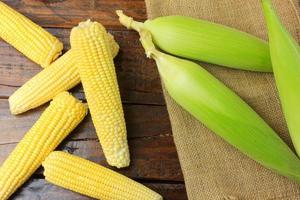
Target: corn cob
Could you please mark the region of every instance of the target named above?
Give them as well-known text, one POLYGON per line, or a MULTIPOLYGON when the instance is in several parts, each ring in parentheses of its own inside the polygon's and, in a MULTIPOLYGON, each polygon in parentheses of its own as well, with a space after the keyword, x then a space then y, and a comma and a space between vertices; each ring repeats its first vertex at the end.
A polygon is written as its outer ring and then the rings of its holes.
POLYGON ((131 17, 124 15, 122 11, 117 11, 121 23, 128 28, 135 29, 143 28, 149 30, 152 34, 154 43, 161 49, 169 53, 182 57, 206 62, 237 69, 264 72, 272 72, 272 67, 269 52, 269 48, 267 42, 244 32, 225 26, 207 21, 181 16, 172 16, 160 17, 153 20, 148 20, 143 23, 134 21, 131 17))
POLYGON ((300 126, 299 122, 300 116, 300 88, 299 90, 300 82, 300 49, 298 44, 292 36, 288 32, 281 23, 279 18, 272 7, 270 0, 262 0, 263 4, 264 12, 267 24, 269 30, 269 34, 270 52, 273 65, 274 73, 275 78, 284 114, 289 130, 293 143, 298 155, 300 155, 300 126))
MULTIPOLYGON (((78 60, 72 51, 71 49, 59 58, 48 67, 40 72, 27 82, 10 96, 9 101, 11 113, 16 115, 37 107, 51 100, 55 96, 61 92, 66 91, 72 88, 79 83, 80 83, 80 79, 76 64, 78 60)), ((117 55, 119 48, 112 35, 108 33, 109 46, 114 57, 117 55)))
POLYGON ((6 200, 35 172, 45 159, 59 144, 80 122, 85 116, 87 111, 85 106, 66 92, 64 92, 56 96, 49 106, 44 112, 40 118, 19 143, 0 168, 0 200, 6 200))
POLYGON ((94 198, 104 200, 163 200, 160 195, 144 186, 118 173, 89 161, 64 152, 55 151, 50 154, 43 163, 43 167, 45 168, 44 173, 46 180, 56 185, 94 198))
POLYGON ((54 60, 59 56, 63 48, 63 44, 55 37, 38 25, 33 22, 29 19, 24 16, 11 8, 4 3, 0 1, 0 37, 8 43, 15 47, 15 48, 26 56, 33 61, 43 67, 46 67, 54 60))
POLYGON ((77 27, 73 28, 71 32, 71 45, 78 58, 80 58, 78 67, 79 73, 94 124, 104 153, 108 163, 111 165, 119 168, 128 166, 130 161, 127 140, 126 128, 119 90, 112 55, 107 41, 105 28, 100 24, 96 22, 92 22, 88 20, 88 21, 80 23, 77 27))
POLYGON ((203 68, 195 63, 169 55, 161 52, 156 49, 152 41, 151 34, 148 30, 142 28, 138 30, 140 34, 142 44, 145 49, 147 55, 155 60, 161 77, 166 88, 171 97, 182 107, 211 130, 245 154, 262 165, 275 171, 280 174, 293 180, 300 181, 300 160, 281 139, 275 132, 252 108, 237 95, 203 68))

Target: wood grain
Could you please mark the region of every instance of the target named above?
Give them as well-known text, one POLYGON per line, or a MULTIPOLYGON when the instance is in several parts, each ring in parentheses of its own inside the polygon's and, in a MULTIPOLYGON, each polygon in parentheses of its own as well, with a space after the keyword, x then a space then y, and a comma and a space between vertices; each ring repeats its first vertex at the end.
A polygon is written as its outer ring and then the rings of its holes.
MULTIPOLYGON (((146 14, 144 0, 46 0, 42 1, 30 0, 2 0, 7 4, 24 14, 56 36, 64 43, 64 52, 70 48, 69 41, 69 35, 71 28, 80 22, 89 18, 101 22, 113 34, 121 49, 115 60, 117 73, 125 115, 131 154, 131 167, 119 170, 113 169, 140 182, 158 192, 167 200, 186 200, 187 198, 182 174, 173 140, 168 116, 162 92, 159 76, 154 61, 145 58, 144 50, 140 44, 138 35, 133 31, 129 31, 120 25, 115 14, 115 9, 122 9, 128 14, 141 21, 146 20, 146 14)), ((42 106, 19 116, 10 115, 7 98, 33 76, 42 70, 39 66, 31 62, 11 46, 0 40, 0 153, 0 165, 39 117, 47 105, 42 106)), ((96 162, 110 168, 106 163, 89 114, 85 119, 57 149, 68 152, 96 162)), ((33 176, 11 199, 24 200, 54 199, 67 200, 92 199, 55 186, 45 181, 42 174, 44 169, 40 168, 33 176)), ((85 101, 84 93, 81 84, 70 90, 77 97, 85 101)))
POLYGON ((45 0, 41 1, 37 0, 2 0, 4 2, 20 12, 31 19, 31 20, 44 27, 56 27, 70 28, 76 25, 81 21, 89 19, 92 19, 100 22, 108 28, 118 29, 123 27, 119 23, 115 14, 115 10, 120 9, 124 10, 129 15, 133 17, 138 20, 142 21, 146 19, 146 13, 144 0, 45 0))
MULTIPOLYGON (((168 115, 164 106, 134 105, 124 105, 124 109, 129 141, 131 157, 132 162, 130 168, 120 171, 134 178, 146 179, 175 180, 181 181, 183 180, 178 160, 171 133, 169 122, 168 115)), ((44 106, 35 111, 32 111, 20 116, 13 116, 9 114, 8 101, 0 98, 0 126, 2 130, 0 133, 0 165, 39 117, 42 112, 47 106, 44 106)), ((70 135, 60 147, 60 149, 69 151, 71 153, 87 158, 103 165, 108 166, 105 160, 92 123, 90 115, 88 115, 84 121, 70 135)))
MULTIPOLYGON (((14 196, 13 200, 54 200, 53 197, 55 196, 59 196, 59 200, 90 200, 91 198, 84 196, 62 188, 55 186, 48 182, 43 179, 32 179, 26 183, 24 187, 17 192, 14 196)), ((187 196, 186 196, 184 184, 180 183, 175 183, 171 184, 165 183, 150 183, 140 182, 144 185, 152 189, 160 194, 164 196, 164 200, 187 200, 187 196)))
MULTIPOLYGON (((175 148, 174 149, 173 138, 170 136, 158 136, 160 137, 129 139, 131 160, 131 164, 129 168, 120 169, 116 169, 108 166, 105 160, 102 150, 98 141, 96 140, 85 140, 73 141, 69 139, 65 140, 59 147, 58 150, 62 150, 98 163, 135 179, 144 180, 180 181, 183 181, 183 179, 175 148)), ((10 143, 1 145, 0 146, 0 164, 2 164, 11 151, 12 151, 18 143, 10 143)), ((42 174, 42 167, 41 169, 35 174, 42 174)))
MULTIPOLYGON (((128 137, 133 139, 137 138, 154 137, 164 135, 171 135, 171 130, 169 122, 168 114, 164 106, 138 105, 124 104, 124 111, 126 122, 127 129, 128 133, 128 137)), ((0 134, 0 145, 8 143, 17 143, 32 126, 40 116, 42 112, 47 106, 47 104, 37 109, 18 116, 14 116, 10 114, 9 107, 7 99, 0 99, 0 125, 1 129, 0 134)), ((97 139, 92 121, 89 114, 84 120, 75 130, 70 139, 97 139)))

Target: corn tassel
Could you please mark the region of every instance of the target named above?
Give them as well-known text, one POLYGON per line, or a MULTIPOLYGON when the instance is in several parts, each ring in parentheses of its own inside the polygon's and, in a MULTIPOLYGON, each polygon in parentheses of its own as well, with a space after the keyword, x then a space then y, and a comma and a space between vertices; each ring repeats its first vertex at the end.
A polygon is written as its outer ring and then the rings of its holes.
POLYGON ((300 49, 298 44, 292 36, 288 32, 281 23, 279 18, 272 7, 270 0, 262 0, 263 4, 264 12, 269 31, 270 52, 273 65, 274 74, 280 98, 283 111, 293 143, 298 155, 300 155, 300 125, 299 121, 300 117, 300 88, 299 90, 300 82, 300 49))
MULTIPOLYGON (((51 100, 55 96, 60 93, 68 90, 72 88, 76 85, 80 83, 80 79, 76 64, 78 60, 72 51, 71 49, 59 58, 48 67, 40 72, 27 82, 10 96, 9 101, 11 113, 16 115, 37 107, 51 100)), ((111 34, 108 34, 109 46, 114 57, 116 56, 119 50, 119 46, 118 45, 111 34)))
POLYGON ((147 55, 155 60, 161 77, 166 88, 171 97, 182 107, 211 130, 245 154, 262 165, 275 171, 280 174, 293 180, 300 181, 300 160, 262 118, 246 103, 237 95, 203 68, 195 63, 189 61, 165 54, 157 50, 152 42, 151 34, 147 29, 140 28, 136 30, 140 33, 142 43, 145 49, 147 55))
POLYGON ((43 167, 45 168, 44 173, 46 180, 56 185, 94 198, 104 200, 163 200, 160 195, 144 186, 118 173, 92 162, 64 152, 55 151, 50 154, 43 163, 43 167))
POLYGON ((55 97, 48 108, 44 112, 39 119, 19 143, 0 168, 0 200, 6 200, 35 172, 45 159, 60 143, 80 122, 85 116, 87 111, 85 106, 66 92, 64 92, 55 97))
POLYGON ((128 166, 130 161, 127 140, 126 128, 122 106, 113 59, 107 40, 105 28, 100 24, 96 22, 92 22, 88 20, 88 21, 80 23, 77 27, 73 28, 71 32, 71 45, 79 60, 78 69, 94 125, 102 147, 104 154, 109 165, 114 166, 119 168, 128 166))
POLYGON ((182 57, 215 64, 237 69, 264 72, 272 72, 272 67, 269 52, 269 48, 267 42, 251 35, 229 27, 214 23, 198 19, 194 19, 189 17, 179 16, 172 16, 160 17, 153 20, 148 20, 143 23, 134 21, 131 17, 125 16, 121 10, 116 13, 120 16, 120 21, 125 27, 135 29, 141 27, 150 31, 153 37, 154 43, 161 49, 169 53, 182 57))
POLYGON ((43 67, 46 67, 59 56, 63 48, 63 44, 55 37, 38 25, 33 22, 29 19, 24 16, 11 8, 4 3, 0 1, 0 37, 15 48, 26 56, 31 60, 43 67))

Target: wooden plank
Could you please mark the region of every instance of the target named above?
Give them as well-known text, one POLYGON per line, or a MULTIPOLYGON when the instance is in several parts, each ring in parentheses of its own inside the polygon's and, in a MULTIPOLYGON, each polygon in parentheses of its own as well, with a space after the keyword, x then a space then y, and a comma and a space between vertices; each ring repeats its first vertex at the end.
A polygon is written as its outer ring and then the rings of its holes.
POLYGON ((148 187, 152 189, 157 192, 163 196, 164 200, 188 200, 187 194, 186 192, 185 185, 180 183, 176 183, 172 184, 144 184, 148 187))
POLYGON ((129 143, 131 159, 131 163, 129 168, 120 169, 116 169, 109 166, 107 164, 98 141, 68 141, 59 148, 63 150, 67 150, 70 154, 71 153, 95 162, 107 167, 111 168, 125 175, 135 179, 161 180, 178 181, 183 181, 180 165, 178 159, 176 150, 174 145, 172 136, 168 135, 169 136, 162 136, 145 138, 129 139, 129 143))
POLYGON ((82 1, 74 0, 53 0, 33 1, 11 0, 2 0, 16 10, 28 17, 36 23, 44 27, 61 27, 68 28, 72 27, 76 25, 80 22, 88 19, 92 19, 100 22, 106 26, 110 28, 118 29, 120 28, 124 29, 119 23, 115 11, 117 9, 123 9, 126 13, 135 18, 142 21, 146 19, 146 13, 144 0, 80 0, 82 1))
MULTIPOLYGON (((161 92, 136 91, 125 88, 124 87, 126 86, 120 85, 120 89, 121 97, 123 103, 132 104, 136 104, 157 105, 165 105, 165 101, 163 96, 161 92)), ((21 86, 4 85, 0 85, 0 99, 7 99, 15 91, 21 86)), ((83 100, 85 100, 83 89, 81 84, 80 84, 69 91, 77 98, 83 100)))
MULTIPOLYGON (((172 136, 167 112, 165 106, 133 105, 124 105, 125 116, 126 120, 130 148, 132 161, 130 168, 120 171, 134 178, 165 180, 183 180, 172 136)), ((8 102, 5 98, 0 101, 0 126, 2 130, 0 133, 0 164, 2 163, 27 131, 39 117, 41 113, 46 107, 46 105, 38 109, 19 116, 14 116, 9 114, 8 102)), ((60 147, 60 149, 65 150, 85 158, 89 159, 107 166, 103 154, 96 136, 95 131, 90 116, 87 116, 83 123, 79 125, 60 147)))
MULTIPOLYGON (((70 29, 81 21, 91 18, 104 24, 115 37, 121 48, 119 55, 115 58, 116 68, 126 119, 132 163, 130 167, 122 170, 115 170, 139 181, 163 195, 165 200, 183 200, 187 199, 181 171, 170 128, 169 121, 162 93, 160 81, 157 70, 153 61, 145 58, 144 51, 138 40, 138 35, 132 31, 128 31, 120 25, 115 14, 115 9, 122 9, 128 14, 141 21, 146 20, 146 14, 144 0, 87 0, 83 1, 73 0, 48 0, 42 1, 2 0, 37 23, 45 27, 65 44, 65 51, 70 48, 69 41, 69 35, 70 29)), ((31 62, 12 47, 0 40, 0 126, 2 130, 0 134, 0 165, 20 140, 26 132, 38 118, 47 105, 16 117, 9 114, 7 99, 14 91, 42 69, 38 66, 31 62)), ((82 124, 60 145, 59 150, 63 150, 107 166, 89 115, 82 124)), ((90 199, 47 183, 41 177, 42 167, 25 186, 15 195, 12 199, 60 199, 64 200, 90 199)), ((77 98, 85 100, 84 93, 80 85, 71 90, 77 98)))
MULTIPOLYGON (((53 200, 57 199, 62 200, 91 200, 92 198, 87 197, 71 191, 59 187, 52 184, 48 182, 43 179, 33 179, 28 182, 14 195, 12 199, 17 200, 37 200, 41 199, 46 200, 53 200)), ((159 183, 146 183, 140 182, 144 185, 152 189, 160 194, 164 197, 164 200, 187 200, 184 184, 180 183, 171 184, 159 183)))
MULTIPOLYGON (((126 122, 128 134, 128 138, 134 138, 153 137, 163 135, 171 135, 171 130, 167 111, 165 106, 136 105, 124 105, 124 111, 126 122)), ((48 106, 46 105, 32 111, 26 113, 22 115, 14 116, 10 114, 8 102, 6 99, 0 99, 0 125, 1 129, 0 134, 0 144, 13 143, 19 142, 25 133, 29 130, 39 117, 44 109, 48 106)), ((95 131, 90 115, 88 115, 84 120, 75 130, 71 135, 70 139, 97 139, 95 131)))
MULTIPOLYGON (((162 93, 159 75, 155 65, 152 60, 146 59, 144 51, 138 40, 138 35, 132 31, 111 31, 121 48, 119 53, 115 60, 118 79, 123 102, 129 103, 146 104, 152 104, 163 105, 165 104, 162 93)), ((37 65, 30 61, 12 47, 4 42, 0 40, 0 98, 6 98, 11 95, 14 91, 42 69, 37 65)), ((65 49, 69 49, 69 29, 48 29, 65 43, 65 49)), ((84 98, 81 85, 72 90, 79 98, 84 98)))
MULTIPOLYGON (((172 135, 167 135, 165 136, 149 137, 143 138, 129 139, 129 143, 131 159, 131 163, 129 168, 117 169, 108 166, 105 160, 102 150, 98 141, 96 140, 85 140, 73 141, 68 139, 63 142, 58 149, 61 150, 67 151, 72 154, 82 157, 100 164, 135 179, 150 180, 154 180, 183 181, 181 170, 173 140, 172 135)), ((0 165, 2 164, 9 154, 15 147, 16 143, 6 144, 0 145, 0 165)), ((43 169, 39 169, 37 174, 41 174, 43 169)))

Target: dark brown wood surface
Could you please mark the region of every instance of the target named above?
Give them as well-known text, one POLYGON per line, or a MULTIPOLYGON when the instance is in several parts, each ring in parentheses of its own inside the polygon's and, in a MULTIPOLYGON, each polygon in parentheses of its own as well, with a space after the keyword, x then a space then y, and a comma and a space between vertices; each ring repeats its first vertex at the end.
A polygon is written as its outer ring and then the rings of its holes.
MULTIPOLYGON (((105 25, 114 36, 121 48, 119 53, 115 60, 117 72, 126 119, 131 157, 131 167, 119 170, 113 169, 144 184, 163 195, 166 200, 187 200, 182 174, 172 136, 169 120, 162 93, 159 76, 155 65, 153 61, 145 58, 145 53, 139 42, 137 34, 121 26, 114 12, 118 9, 123 9, 130 15, 139 20, 146 20, 146 13, 144 0, 48 0, 41 1, 33 0, 3 0, 9 5, 25 15, 58 37, 64 43, 65 51, 69 48, 69 35, 71 28, 79 22, 89 18, 100 22, 105 25)), ((42 69, 30 61, 8 44, 0 40, 0 165, 38 118, 47 105, 42 106, 19 116, 12 116, 9 111, 8 97, 23 84, 42 69)), ((106 163, 92 123, 89 115, 58 148, 109 167, 106 163)), ((91 199, 55 186, 45 181, 42 173, 44 169, 40 168, 32 177, 11 199, 25 200, 46 199, 53 200, 57 199, 64 200, 91 199)), ((85 100, 81 84, 70 91, 78 98, 85 100)))

